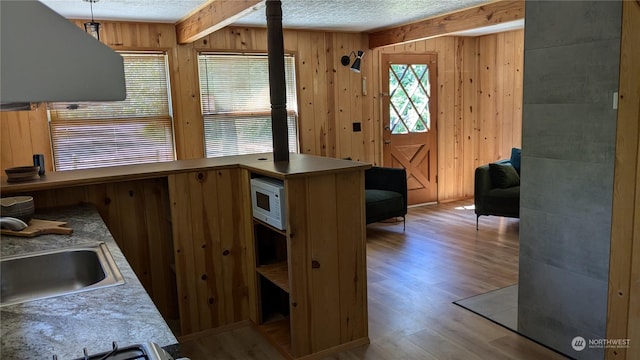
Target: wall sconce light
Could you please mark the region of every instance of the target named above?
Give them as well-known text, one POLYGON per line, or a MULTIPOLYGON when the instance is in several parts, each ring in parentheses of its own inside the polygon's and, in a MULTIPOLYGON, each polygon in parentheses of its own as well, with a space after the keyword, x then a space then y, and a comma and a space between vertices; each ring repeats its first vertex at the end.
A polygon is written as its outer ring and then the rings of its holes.
POLYGON ((350 61, 351 55, 355 55, 355 59, 351 67, 351 70, 357 73, 360 73, 361 61, 363 54, 364 56, 364 51, 358 49, 357 54, 353 51, 348 55, 342 56, 341 58, 341 62, 343 66, 347 66, 350 64, 351 60, 350 61))
POLYGON ((84 25, 85 31, 98 40, 100 40, 99 30, 100 28, 100 23, 94 21, 93 11, 92 7, 93 3, 95 3, 99 1, 100 0, 82 0, 90 3, 91 9, 91 21, 89 22, 85 22, 84 25))

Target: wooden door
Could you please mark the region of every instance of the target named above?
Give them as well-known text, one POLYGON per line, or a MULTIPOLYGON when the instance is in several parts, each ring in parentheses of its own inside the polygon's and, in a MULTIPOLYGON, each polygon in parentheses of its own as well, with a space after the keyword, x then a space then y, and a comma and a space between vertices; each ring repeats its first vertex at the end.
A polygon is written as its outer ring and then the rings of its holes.
POLYGON ((408 198, 408 205, 437 201, 437 134, 436 130, 437 104, 437 54, 384 54, 382 58, 383 97, 383 160, 384 166, 400 168, 405 168, 407 172, 408 198))

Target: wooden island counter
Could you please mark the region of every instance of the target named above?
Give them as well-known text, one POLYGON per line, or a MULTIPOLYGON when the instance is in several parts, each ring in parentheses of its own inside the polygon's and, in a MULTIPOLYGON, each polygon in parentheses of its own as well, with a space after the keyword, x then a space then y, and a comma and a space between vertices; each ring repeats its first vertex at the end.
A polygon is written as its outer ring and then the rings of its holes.
POLYGON ((272 154, 249 155, 47 173, 42 179, 21 183, 7 183, 4 177, 0 191, 3 197, 21 194, 34 196, 36 210, 85 203, 94 204, 138 276, 165 318, 179 323, 181 336, 188 334, 250 321, 286 356, 292 358, 325 356, 333 352, 368 343, 366 281, 364 172, 370 164, 292 153, 288 163, 273 163, 272 154), (257 176, 266 176, 283 180, 285 188, 286 230, 279 230, 252 218, 250 179, 257 176))

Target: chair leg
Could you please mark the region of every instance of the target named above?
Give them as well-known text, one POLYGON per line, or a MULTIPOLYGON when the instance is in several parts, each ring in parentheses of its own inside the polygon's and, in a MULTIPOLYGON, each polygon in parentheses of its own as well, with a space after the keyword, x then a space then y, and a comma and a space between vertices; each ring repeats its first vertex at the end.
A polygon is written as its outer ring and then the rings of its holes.
POLYGON ((481 215, 477 215, 476 220, 476 230, 478 231, 479 228, 478 227, 479 216, 481 215))
POLYGON ((407 217, 403 216, 403 233, 406 229, 406 218, 407 217))

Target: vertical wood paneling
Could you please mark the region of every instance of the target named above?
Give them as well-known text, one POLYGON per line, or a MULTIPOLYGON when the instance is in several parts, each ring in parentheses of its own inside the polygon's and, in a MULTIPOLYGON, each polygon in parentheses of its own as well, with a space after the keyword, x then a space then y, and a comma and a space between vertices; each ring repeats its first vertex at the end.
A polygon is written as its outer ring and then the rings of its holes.
MULTIPOLYGON (((454 146, 454 167, 453 171, 455 175, 455 184, 463 184, 465 172, 464 170, 466 149, 465 144, 465 130, 464 112, 465 96, 464 92, 465 88, 465 83, 464 79, 465 75, 464 60, 464 38, 455 38, 454 42, 455 48, 454 65, 454 89, 455 93, 454 106, 454 137, 455 141, 454 146)), ((452 188, 450 198, 456 197, 459 190, 456 188, 452 188)))
POLYGON ((299 129, 300 152, 308 154, 315 154, 317 150, 316 147, 316 137, 315 133, 316 129, 315 118, 316 113, 314 107, 314 79, 316 75, 312 58, 313 52, 310 32, 301 32, 298 36, 299 44, 297 51, 297 82, 298 92, 297 92, 299 107, 299 118, 306 120, 299 122, 299 129))
POLYGON ((616 148, 611 226, 611 244, 606 339, 629 339, 629 347, 620 349, 613 347, 605 349, 605 358, 609 360, 618 359, 635 359, 640 357, 640 280, 640 69, 637 65, 640 60, 640 49, 637 45, 636 37, 640 29, 640 5, 634 2, 623 2, 622 13, 622 30, 620 59, 619 104, 617 121, 616 148))
POLYGON ((249 283, 256 283, 247 276, 248 266, 247 243, 248 239, 247 224, 250 220, 245 193, 248 182, 242 179, 241 169, 220 169, 214 170, 172 175, 169 176, 169 189, 171 201, 178 293, 180 305, 180 320, 182 333, 186 334, 234 323, 248 319, 250 315, 249 302, 249 283))
POLYGON ((53 167, 51 146, 46 108, 45 104, 39 104, 37 110, 27 111, 6 111, 0 112, 0 169, 3 170, 10 167, 21 166, 33 165, 32 155, 38 153, 44 154, 45 158, 45 171, 52 171, 53 167))
POLYGON ((497 68, 496 63, 496 36, 484 36, 479 38, 478 43, 479 63, 478 86, 478 111, 480 130, 479 156, 481 164, 493 161, 499 160, 500 156, 496 152, 496 141, 498 138, 499 125, 496 121, 496 102, 497 98, 496 87, 496 77, 495 73, 497 68))
POLYGON ((506 154, 502 152, 502 146, 505 139, 511 144, 511 134, 504 122, 498 120, 504 118, 503 108, 506 92, 504 86, 504 81, 505 67, 503 63, 503 59, 498 54, 504 54, 504 33, 500 33, 495 35, 496 41, 496 46, 493 72, 495 80, 494 84, 495 106, 494 113, 495 111, 496 137, 493 144, 498 158, 504 158, 506 154))
POLYGON ((480 165, 478 158, 478 146, 479 130, 477 122, 477 81, 478 65, 476 57, 476 38, 467 38, 458 39, 463 42, 462 49, 462 66, 461 85, 463 88, 463 97, 461 106, 462 110, 463 128, 463 162, 461 192, 457 196, 464 197, 473 197, 474 169, 480 165))
MULTIPOLYGON (((361 92, 361 105, 362 113, 361 117, 362 125, 362 139, 363 143, 362 156, 362 162, 366 159, 371 162, 375 162, 376 142, 377 133, 382 129, 379 119, 374 118, 375 114, 374 109, 374 103, 377 96, 372 90, 371 83, 373 80, 373 66, 362 66, 361 71, 362 76, 356 79, 360 80, 361 92)), ((365 55, 369 63, 373 64, 375 56, 366 49, 361 49, 365 51, 365 55)))
POLYGON ((241 231, 246 235, 242 242, 242 250, 246 257, 245 261, 246 265, 242 272, 246 272, 248 318, 256 324, 260 323, 257 295, 257 274, 253 269, 256 263, 256 258, 254 236, 254 229, 252 215, 252 209, 250 189, 250 172, 245 169, 238 169, 237 176, 240 178, 236 180, 240 187, 239 192, 239 206, 241 206, 241 213, 242 220, 238 221, 238 225, 242 227, 241 231))
POLYGON ((192 294, 197 294, 196 285, 195 281, 188 279, 185 274, 191 276, 195 273, 195 269, 192 238, 193 238, 193 226, 178 226, 181 224, 190 224, 192 217, 191 192, 188 175, 182 174, 168 176, 168 182, 171 205, 171 213, 176 273, 182 273, 186 276, 177 276, 176 280, 179 308, 179 312, 181 332, 184 334, 195 332, 199 327, 199 313, 197 308, 196 299, 191 299, 192 294))
POLYGON ((311 334, 312 352, 338 345, 340 340, 340 287, 336 286, 339 275, 336 210, 337 212, 335 175, 310 177, 309 180, 307 211, 309 218, 314 220, 308 222, 308 239, 312 264, 318 264, 310 270, 311 320, 313 326, 311 334), (335 286, 327 286, 332 283, 335 286))
MULTIPOLYGON (((499 57, 503 71, 500 71, 502 79, 501 90, 502 94, 500 97, 502 100, 501 108, 499 110, 503 120, 513 116, 514 100, 514 79, 516 75, 515 66, 515 32, 507 32, 502 34, 503 42, 502 46, 498 48, 497 54, 504 54, 499 57)), ((515 146, 516 136, 514 132, 514 126, 513 121, 502 121, 503 135, 501 140, 500 149, 504 150, 515 146)), ((508 157, 510 154, 503 154, 508 157)))
POLYGON ((456 129, 455 108, 456 102, 455 60, 455 38, 447 37, 436 39, 436 45, 439 50, 439 65, 440 73, 438 79, 439 83, 438 86, 440 103, 438 105, 438 117, 439 123, 437 128, 439 141, 438 142, 438 148, 439 152, 443 151, 449 156, 446 160, 438 163, 438 179, 445 179, 445 181, 438 181, 438 199, 448 199, 455 198, 454 194, 457 189, 455 168, 458 160, 456 157, 456 129))
POLYGON ((287 227, 288 231, 287 246, 288 250, 287 259, 289 269, 296 269, 296 271, 289 271, 290 299, 290 318, 291 334, 307 334, 307 336, 291 336, 291 352, 294 357, 310 353, 312 348, 311 339, 312 321, 311 295, 309 291, 311 264, 309 244, 306 240, 310 230, 308 226, 310 219, 307 212, 308 196, 307 178, 295 178, 286 181, 285 187, 287 202, 287 227))
MULTIPOLYGON (((193 263, 192 271, 188 272, 189 266, 182 268, 176 266, 176 276, 184 281, 194 283, 195 292, 189 293, 190 299, 190 308, 196 311, 190 316, 198 321, 190 331, 197 331, 210 328, 219 324, 224 313, 219 304, 224 304, 223 295, 218 275, 221 271, 218 260, 219 246, 218 230, 215 226, 216 222, 211 221, 210 216, 214 219, 218 212, 216 200, 207 198, 212 189, 216 190, 216 178, 215 173, 203 171, 195 173, 184 174, 189 191, 189 200, 188 205, 191 216, 188 223, 173 223, 174 228, 179 232, 181 228, 187 226, 191 227, 191 236, 187 238, 178 235, 175 239, 181 243, 191 243, 183 246, 190 250, 193 263)), ((180 211, 185 210, 176 206, 171 210, 180 211)), ((184 334, 189 332, 183 329, 184 334)), ((179 204, 181 199, 176 199, 179 204)))
POLYGON ((172 95, 175 91, 173 102, 176 106, 174 110, 174 127, 176 154, 178 159, 185 159, 200 158, 205 156, 204 145, 204 130, 203 121, 200 108, 200 94, 198 84, 197 62, 196 53, 191 47, 183 46, 174 47, 173 56, 174 61, 171 65, 172 80, 175 87, 172 91, 172 95))
MULTIPOLYGON (((340 158, 351 156, 352 152, 351 134, 351 130, 348 126, 351 114, 350 79, 349 68, 336 63, 336 72, 337 76, 336 89, 336 129, 337 147, 336 156, 340 158)), ((349 54, 351 50, 351 46, 347 34, 336 34, 333 47, 338 57, 349 54)))
MULTIPOLYGON (((350 70, 350 66, 342 69, 348 68, 348 72, 349 83, 348 88, 350 89, 347 96, 350 101, 348 105, 348 116, 345 120, 346 134, 351 136, 346 136, 345 141, 351 142, 351 154, 341 157, 350 157, 357 161, 365 161, 370 157, 365 153, 364 134, 362 131, 353 131, 353 123, 360 123, 362 129, 363 124, 362 83, 362 71, 363 59, 361 62, 361 73, 356 73, 350 70)), ((362 48, 360 45, 361 37, 350 33, 347 50, 349 54, 352 51, 356 52, 362 48)), ((353 57, 352 62, 356 59, 353 57)))
POLYGON ((335 33, 326 33, 325 36, 326 58, 327 69, 326 80, 327 106, 326 135, 326 145, 323 145, 324 155, 321 151, 321 155, 333 157, 337 157, 337 132, 337 115, 336 100, 338 92, 337 89, 337 64, 335 58, 340 56, 334 46, 335 38, 335 33))
POLYGON ((362 341, 367 338, 366 263, 364 221, 364 175, 362 171, 287 179, 285 183, 288 208, 288 250, 291 326, 291 354, 296 357, 355 341, 362 341))
POLYGON ((523 93, 523 83, 524 79, 523 75, 524 57, 524 30, 514 31, 514 65, 515 73, 513 87, 513 107, 511 115, 513 127, 514 141, 514 147, 522 148, 522 115, 523 93))
POLYGON ((245 232, 245 224, 250 223, 252 218, 245 213, 247 208, 244 202, 249 200, 243 197, 243 192, 239 185, 243 183, 240 178, 240 169, 235 169, 217 170, 217 185, 215 192, 207 194, 206 199, 216 198, 218 205, 218 213, 216 217, 220 231, 218 235, 221 247, 219 255, 213 257, 215 262, 217 258, 222 267, 222 294, 224 298, 224 319, 223 324, 231 324, 247 319, 249 311, 247 293, 247 285, 248 281, 247 272, 249 266, 246 262, 246 246, 249 234, 245 232))
POLYGON ((340 300, 340 342, 344 343, 368 336, 368 328, 362 325, 367 323, 366 276, 366 233, 361 230, 365 227, 364 213, 360 210, 364 207, 364 186, 362 173, 336 174, 336 199, 341 203, 337 208, 336 215, 338 232, 337 237, 339 260, 338 267, 340 300))
MULTIPOLYGON (((313 129, 312 133, 314 149, 311 154, 327 156, 328 117, 328 92, 327 79, 328 75, 327 60, 327 47, 325 34, 318 32, 312 32, 310 42, 315 45, 312 50, 311 64, 313 97, 312 103, 313 111, 313 129)), ((304 117, 306 123, 310 121, 304 117)))
MULTIPOLYGON (((178 319, 177 304, 176 279, 171 269, 170 265, 174 264, 173 246, 171 235, 171 224, 167 221, 170 213, 166 178, 154 180, 154 186, 142 186, 144 202, 142 212, 148 234, 148 251, 147 260, 150 275, 151 295, 154 302, 159 309, 167 309, 160 312, 168 319, 178 319), (147 211, 147 209, 157 209, 157 211, 147 211)), ((132 239, 133 242, 141 239, 132 239)))

